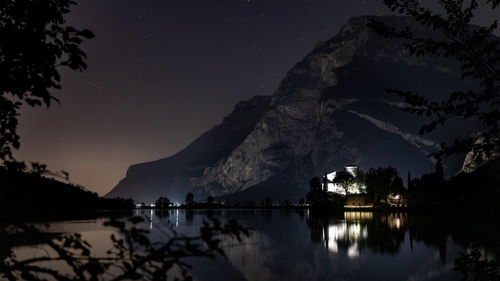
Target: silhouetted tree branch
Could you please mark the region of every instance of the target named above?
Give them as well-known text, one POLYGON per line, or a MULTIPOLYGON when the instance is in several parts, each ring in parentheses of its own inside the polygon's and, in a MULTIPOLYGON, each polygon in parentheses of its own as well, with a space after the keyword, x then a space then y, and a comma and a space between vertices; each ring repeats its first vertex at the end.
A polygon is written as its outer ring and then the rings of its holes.
POLYGON ((355 179, 353 175, 346 171, 341 171, 337 173, 335 177, 332 181, 332 183, 337 184, 339 184, 344 190, 346 195, 349 195, 349 187, 354 183, 355 179))
POLYGON ((223 224, 218 220, 204 221, 198 236, 189 237, 180 234, 170 225, 165 225, 163 241, 152 241, 149 236, 150 232, 139 225, 146 220, 141 217, 132 217, 126 221, 110 220, 104 224, 111 227, 117 232, 110 237, 112 246, 104 256, 96 256, 90 244, 78 233, 57 235, 54 237, 42 236, 40 230, 32 225, 21 224, 10 227, 10 235, 17 235, 21 233, 29 233, 38 237, 47 237, 41 241, 41 246, 47 249, 44 255, 25 259, 18 259, 12 249, 3 252, 0 262, 0 276, 9 280, 44 280, 48 277, 60 280, 171 280, 193 280, 189 273, 190 265, 183 261, 187 257, 203 257, 214 258, 217 254, 226 257, 222 246, 222 237, 228 237, 240 241, 245 236, 249 236, 249 229, 238 224, 234 220, 230 220, 223 224), (49 263, 55 261, 63 263, 69 270, 63 273, 51 267, 49 263), (181 276, 176 276, 175 270, 179 272, 181 276))
MULTIPOLYGON (((499 109, 500 99, 500 61, 499 38, 493 35, 498 26, 498 19, 487 26, 479 26, 471 24, 479 5, 477 0, 453 0, 439 1, 444 13, 435 12, 425 7, 417 0, 384 0, 385 4, 392 10, 401 15, 409 16, 422 25, 437 33, 437 37, 423 37, 412 31, 409 27, 401 28, 391 27, 377 21, 373 21, 368 25, 382 35, 391 38, 397 38, 405 40, 405 48, 409 51, 410 55, 421 56, 427 55, 448 57, 457 60, 461 66, 462 79, 468 78, 478 80, 481 88, 464 91, 457 91, 450 93, 447 99, 440 101, 432 101, 419 94, 410 91, 396 90, 387 90, 404 98, 409 105, 405 111, 434 118, 432 121, 421 128, 420 133, 423 134, 432 131, 452 118, 459 118, 477 120, 486 128, 476 135, 457 139, 451 144, 441 143, 441 150, 436 156, 448 156, 455 153, 472 151, 476 153, 484 152, 488 155, 494 150, 498 150, 500 113, 499 109)), ((486 5, 495 10, 500 4, 500 0, 487 0, 486 5)))
POLYGON ((461 281, 492 281, 500 279, 500 263, 496 260, 485 257, 482 255, 478 246, 473 245, 469 252, 460 254, 460 255, 454 262, 454 271, 459 272, 459 277, 461 281))
MULTIPOLYGON (((86 56, 80 47, 84 39, 88 39, 94 36, 91 31, 84 29, 77 29, 71 26, 67 26, 64 17, 70 10, 70 6, 77 3, 71 0, 5 0, 0 3, 0 56, 0 165, 22 170, 28 169, 25 164, 14 159, 12 152, 20 147, 20 138, 17 132, 18 118, 21 107, 26 104, 33 107, 45 105, 50 106, 54 101, 59 103, 58 99, 50 91, 61 88, 59 71, 63 68, 80 71, 86 68, 86 56)), ((42 166, 38 166, 32 171, 41 171, 42 166)), ((46 172, 46 166, 42 170, 46 172)))

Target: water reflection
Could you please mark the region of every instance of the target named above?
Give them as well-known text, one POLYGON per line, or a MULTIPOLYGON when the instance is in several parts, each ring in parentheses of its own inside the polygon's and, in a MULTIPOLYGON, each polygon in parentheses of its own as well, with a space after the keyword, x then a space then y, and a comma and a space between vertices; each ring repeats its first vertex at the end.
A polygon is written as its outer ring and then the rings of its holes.
POLYGON ((328 250, 334 253, 344 252, 348 258, 355 258, 360 256, 362 251, 369 250, 376 253, 385 253, 394 255, 398 253, 405 238, 405 233, 407 230, 407 215, 402 213, 394 213, 383 215, 375 215, 371 212, 345 212, 340 214, 329 216, 316 215, 312 213, 308 215, 308 224, 311 229, 311 240, 316 242, 321 241, 328 250))
MULTIPOLYGON (((301 210, 242 210, 230 211, 227 215, 254 228, 252 236, 246 239, 240 244, 225 240, 228 264, 220 261, 206 263, 202 261, 196 261, 193 268, 200 280, 209 280, 215 276, 210 276, 210 268, 231 268, 230 272, 237 273, 238 277, 232 274, 231 280, 419 280, 457 280, 457 275, 453 270, 454 259, 463 248, 449 238, 449 234, 437 233, 436 238, 424 233, 427 229, 420 226, 427 220, 433 220, 432 225, 444 224, 442 220, 429 219, 425 217, 413 218, 405 213, 394 213, 380 214, 369 212, 349 212, 327 215, 301 210), (410 238, 410 230, 414 225, 413 234, 410 238)), ((195 211, 193 220, 195 225, 207 214, 195 211)))
MULTIPOLYGON (((498 256, 499 244, 497 240, 499 236, 498 225, 491 226, 491 222, 473 214, 447 214, 437 213, 409 215, 401 212, 383 213, 352 211, 326 215, 304 210, 163 210, 145 214, 151 217, 150 227, 161 229, 165 223, 174 224, 182 233, 193 234, 194 229, 201 224, 203 219, 215 217, 220 219, 233 218, 255 229, 253 235, 238 245, 233 241, 226 241, 228 258, 233 268, 252 276, 259 272, 258 276, 287 276, 292 279, 297 279, 295 275, 289 276, 277 268, 287 267, 279 261, 287 260, 290 264, 303 264, 303 273, 317 271, 317 276, 322 276, 326 272, 335 271, 339 264, 346 268, 362 266, 358 262, 372 266, 381 262, 390 257, 395 265, 406 270, 410 273, 419 270, 420 272, 431 271, 440 276, 450 275, 459 252, 470 252, 473 245, 478 245, 482 256, 491 258, 498 256), (335 265, 319 268, 308 263, 309 259, 318 259, 317 263, 334 261, 335 265), (314 245, 319 245, 325 252, 321 252, 314 245), (265 271, 266 266, 272 266, 272 270, 265 271), (309 243, 304 240, 304 236, 309 238, 309 243)), ((205 266, 199 265, 200 270, 205 266)))
MULTIPOLYGON (((424 214, 420 215, 401 213, 344 212, 330 215, 320 214, 307 210, 260 209, 234 210, 136 210, 135 214, 149 218, 142 227, 151 229, 153 237, 161 240, 165 235, 167 227, 173 227, 180 233, 187 235, 196 235, 204 220, 213 217, 222 221, 231 218, 253 229, 252 235, 240 243, 227 238, 223 238, 227 259, 219 258, 213 260, 203 259, 188 259, 187 262, 193 266, 193 273, 197 280, 396 280, 457 280, 457 274, 452 269, 459 252, 467 251, 474 244, 479 245, 481 256, 492 258, 497 256, 500 247, 498 242, 499 228, 497 223, 473 215, 455 214, 424 214)), ((77 231, 92 236, 91 243, 97 243, 99 249, 107 249, 110 233, 105 231, 100 220, 75 223, 71 221, 50 223, 52 231, 70 232, 77 231)))
POLYGON ((396 256, 401 255, 402 247, 408 243, 411 253, 419 251, 423 246, 437 251, 437 255, 441 264, 450 267, 449 263, 454 261, 457 256, 457 251, 471 253, 473 248, 478 249, 482 259, 494 259, 499 255, 500 246, 496 237, 500 236, 498 224, 489 219, 482 219, 472 214, 443 214, 439 213, 414 215, 410 216, 406 213, 346 212, 327 216, 308 212, 307 223, 311 231, 311 241, 322 244, 329 252, 345 256, 351 259, 355 259, 365 254, 378 254, 396 256))

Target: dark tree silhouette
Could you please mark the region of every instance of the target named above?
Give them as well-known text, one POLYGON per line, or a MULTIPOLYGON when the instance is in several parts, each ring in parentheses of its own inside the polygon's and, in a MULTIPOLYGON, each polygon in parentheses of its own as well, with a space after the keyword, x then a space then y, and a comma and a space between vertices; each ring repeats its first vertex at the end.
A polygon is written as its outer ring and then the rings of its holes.
POLYGON ((347 196, 349 193, 349 186, 353 184, 355 181, 355 179, 353 175, 346 171, 341 171, 337 173, 335 177, 332 181, 332 183, 339 184, 344 190, 347 196))
POLYGON ((269 207, 273 205, 273 201, 272 197, 266 197, 264 201, 264 205, 267 207, 269 207))
POLYGON ((30 216, 63 215, 74 214, 86 210, 134 209, 134 205, 133 200, 129 199, 109 198, 104 198, 100 197, 95 193, 78 186, 61 182, 54 179, 41 176, 37 173, 30 173, 8 170, 4 167, 0 167, 0 219, 9 218, 30 216))
POLYGON ((309 183, 310 185, 310 191, 315 192, 319 192, 321 191, 322 181, 319 177, 315 177, 311 179, 309 183))
POLYGON ((302 206, 302 204, 303 206, 305 202, 304 198, 301 197, 298 202, 298 204, 302 206))
POLYGON ((209 196, 207 199, 207 203, 209 204, 213 204, 214 203, 214 199, 213 196, 209 196))
MULTIPOLYGON (((474 20, 476 11, 479 5, 477 0, 466 1, 458 0, 439 1, 445 13, 434 12, 424 7, 420 0, 384 0, 385 4, 392 10, 402 15, 410 16, 417 22, 441 35, 441 38, 424 38, 418 35, 408 28, 392 27, 376 21, 371 22, 370 26, 377 32, 387 37, 402 39, 406 41, 405 47, 411 55, 420 56, 429 55, 450 57, 458 61, 461 65, 462 78, 471 78, 480 81, 480 89, 476 90, 460 91, 450 93, 446 100, 438 101, 432 101, 418 94, 410 91, 394 90, 387 90, 403 97, 410 106, 405 110, 419 115, 432 116, 433 120, 419 130, 421 134, 432 131, 438 126, 453 118, 460 118, 477 120, 487 128, 477 135, 455 140, 452 144, 441 144, 441 151, 436 154, 446 156, 459 152, 465 152, 484 153, 489 156, 492 151, 498 150, 500 113, 499 109, 500 99, 500 39, 492 34, 497 28, 497 19, 488 26, 478 26, 471 24, 474 20)), ((500 5, 500 0, 487 0, 485 5, 495 9, 500 5)))
POLYGON ((368 194, 375 202, 379 202, 381 200, 385 200, 390 193, 397 194, 402 194, 405 190, 403 186, 402 178, 399 176, 398 171, 394 168, 390 167, 382 168, 380 167, 375 169, 371 168, 367 174, 366 173, 365 180, 368 194))
POLYGON ((159 209, 166 208, 167 208, 173 205, 173 203, 166 197, 159 197, 155 202, 155 208, 161 208, 159 209))
POLYGON ((70 12, 70 6, 76 2, 69 0, 5 0, 0 3, 0 55, 0 165, 23 169, 25 165, 21 162, 15 162, 12 154, 13 150, 20 148, 20 140, 17 130, 19 111, 22 105, 26 104, 34 107, 43 105, 50 106, 54 101, 59 102, 57 98, 51 94, 51 90, 61 88, 59 71, 63 68, 67 68, 80 71, 86 68, 86 55, 80 48, 81 42, 94 36, 90 30, 80 30, 65 24, 64 15, 70 12))
POLYGON ((310 180, 310 190, 306 195, 306 199, 309 204, 313 204, 317 202, 324 201, 326 200, 327 196, 326 191, 323 191, 321 187, 322 187, 322 179, 318 177, 315 177, 310 180))
POLYGON ((482 255, 479 247, 474 244, 472 248, 465 253, 461 253, 459 257, 455 259, 454 264, 454 269, 459 275, 460 281, 474 281, 478 280, 485 281, 489 281, 500 280, 500 263, 496 260, 489 257, 485 257, 482 255))
POLYGON ((366 182, 366 175, 363 171, 359 170, 356 174, 356 176, 354 179, 354 184, 360 194, 362 194, 366 193, 366 190, 362 188, 365 184, 366 182))
POLYGON ((194 203, 194 197, 193 193, 187 193, 185 201, 186 204, 190 205, 194 203))
MULTIPOLYGON (((95 256, 89 243, 82 238, 81 233, 44 235, 37 227, 24 223, 15 222, 1 217, 0 238, 15 242, 18 235, 28 235, 36 238, 42 249, 42 255, 21 260, 16 256, 12 247, 0 247, 0 279, 13 280, 172 280, 171 269, 175 269, 179 273, 182 280, 192 280, 188 273, 189 265, 181 259, 187 257, 212 257, 217 253, 224 255, 221 245, 221 235, 230 237, 240 240, 242 235, 248 235, 248 230, 231 220, 222 225, 218 220, 205 222, 198 236, 190 237, 180 235, 170 226, 166 241, 159 242, 151 241, 144 227, 135 227, 145 219, 136 217, 130 218, 128 222, 118 221, 111 221, 106 224, 116 229, 121 235, 111 235, 113 247, 102 257, 95 256), (60 272, 50 265, 55 263, 61 263, 67 266, 68 271, 60 272)), ((63 68, 74 70, 86 69, 85 53, 79 48, 84 39, 93 38, 92 32, 65 25, 64 15, 70 12, 70 6, 76 2, 69 0, 5 0, 0 2, 0 163, 3 172, 8 171, 26 170, 26 164, 15 160, 12 154, 14 149, 19 149, 20 142, 17 130, 19 111, 22 105, 39 106, 49 106, 58 99, 52 95, 51 90, 61 88, 59 71, 63 68)), ((33 163, 31 170, 35 173, 47 173, 46 165, 33 163)))

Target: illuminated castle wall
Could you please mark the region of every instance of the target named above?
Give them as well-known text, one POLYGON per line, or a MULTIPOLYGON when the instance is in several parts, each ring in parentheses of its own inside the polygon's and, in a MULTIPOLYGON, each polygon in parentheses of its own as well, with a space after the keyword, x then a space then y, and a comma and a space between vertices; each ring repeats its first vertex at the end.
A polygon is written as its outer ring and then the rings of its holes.
MULTIPOLYGON (((338 172, 334 171, 326 175, 327 181, 327 185, 325 189, 325 182, 323 179, 322 184, 322 189, 327 191, 336 193, 346 195, 345 191, 342 187, 342 186, 338 184, 332 183, 333 180, 336 176, 337 173, 338 172)), ((359 172, 359 167, 356 165, 349 165, 344 168, 344 170, 351 174, 352 176, 356 178, 359 172)), ((349 193, 352 194, 361 194, 360 189, 365 191, 367 186, 363 185, 359 187, 354 184, 349 187, 349 193)))

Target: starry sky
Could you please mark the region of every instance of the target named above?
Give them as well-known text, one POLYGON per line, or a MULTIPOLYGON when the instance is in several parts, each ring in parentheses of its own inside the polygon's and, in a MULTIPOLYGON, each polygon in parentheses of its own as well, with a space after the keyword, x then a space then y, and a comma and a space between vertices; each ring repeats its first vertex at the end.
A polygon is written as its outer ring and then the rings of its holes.
POLYGON ((97 36, 82 46, 88 57, 88 69, 82 73, 63 70, 62 90, 52 93, 61 100, 61 105, 54 105, 49 108, 23 108, 20 122, 21 148, 16 155, 20 160, 44 162, 53 170, 64 170, 69 172, 72 181, 102 195, 106 193, 123 178, 129 165, 154 160, 175 154, 204 132, 222 121, 223 117, 231 112, 236 103, 256 95, 272 95, 287 71, 313 48, 317 42, 331 38, 350 17, 368 14, 378 15, 390 13, 380 0, 84 0, 72 9, 66 20, 71 25, 92 30, 97 36))

